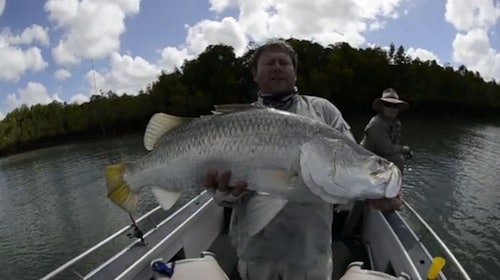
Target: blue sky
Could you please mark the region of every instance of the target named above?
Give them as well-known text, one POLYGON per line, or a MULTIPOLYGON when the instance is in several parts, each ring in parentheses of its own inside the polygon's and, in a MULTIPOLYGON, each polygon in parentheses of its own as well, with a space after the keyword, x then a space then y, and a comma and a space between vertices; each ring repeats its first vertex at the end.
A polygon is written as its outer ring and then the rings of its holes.
POLYGON ((484 78, 500 81, 500 41, 499 36, 500 4, 491 0, 449 0, 445 1, 425 0, 190 0, 177 1, 157 0, 0 0, 0 119, 13 109, 22 105, 44 104, 57 100, 68 102, 85 102, 94 93, 93 82, 94 76, 98 90, 134 94, 154 80, 161 70, 170 71, 187 59, 195 58, 208 44, 223 43, 232 45, 238 54, 242 54, 249 40, 260 42, 273 36, 290 37, 313 40, 325 45, 345 40, 354 47, 387 46, 391 43, 404 46, 409 56, 436 60, 442 65, 447 64, 457 67, 462 64, 471 70, 479 71, 484 78), (92 73, 92 61, 96 71, 92 73))

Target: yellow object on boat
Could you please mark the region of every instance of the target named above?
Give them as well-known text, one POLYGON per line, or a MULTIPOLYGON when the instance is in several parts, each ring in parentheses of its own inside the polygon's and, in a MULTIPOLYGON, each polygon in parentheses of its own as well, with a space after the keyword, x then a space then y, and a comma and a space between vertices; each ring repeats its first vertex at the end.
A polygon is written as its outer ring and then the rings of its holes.
POLYGON ((427 274, 427 278, 428 280, 432 280, 437 279, 438 276, 441 271, 445 265, 446 262, 444 258, 440 257, 435 257, 432 262, 427 274))

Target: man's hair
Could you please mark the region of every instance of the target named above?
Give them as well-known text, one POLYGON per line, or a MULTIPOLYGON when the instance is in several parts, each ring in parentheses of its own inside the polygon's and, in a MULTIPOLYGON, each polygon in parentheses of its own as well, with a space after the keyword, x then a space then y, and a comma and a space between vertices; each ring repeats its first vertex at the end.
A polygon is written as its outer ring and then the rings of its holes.
POLYGON ((255 70, 257 69, 258 61, 261 55, 266 51, 278 51, 286 53, 291 59, 295 71, 297 70, 298 58, 297 54, 291 45, 282 39, 271 39, 264 44, 257 48, 253 54, 250 61, 251 68, 255 70))

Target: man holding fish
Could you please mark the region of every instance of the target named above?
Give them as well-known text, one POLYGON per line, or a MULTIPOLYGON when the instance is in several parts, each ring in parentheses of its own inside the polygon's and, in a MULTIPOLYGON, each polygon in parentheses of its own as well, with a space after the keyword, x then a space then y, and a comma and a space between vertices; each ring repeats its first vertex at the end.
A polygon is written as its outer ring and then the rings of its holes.
MULTIPOLYGON (((257 234, 245 240, 235 240, 240 258, 238 268, 242 279, 330 279, 332 273, 331 228, 333 213, 331 205, 327 203, 321 204, 309 204, 289 202, 274 218, 268 225, 257 234)), ((355 141, 346 122, 337 108, 326 100, 318 97, 299 95, 295 87, 297 68, 297 56, 294 50, 284 41, 271 41, 256 50, 251 64, 253 76, 260 89, 257 102, 271 107, 292 112, 317 119, 337 129, 348 137, 355 141)), ((242 215, 245 210, 245 201, 252 193, 246 190, 247 182, 238 182, 232 187, 228 187, 231 171, 211 170, 206 177, 205 186, 214 192, 216 201, 223 206, 234 208, 231 227, 233 236, 238 236, 238 216, 242 215)), ((398 198, 373 200, 372 204, 389 211, 388 205, 394 205, 397 209, 401 204, 398 198)))
POLYGON ((297 54, 285 41, 272 40, 255 51, 252 63, 253 77, 260 89, 255 106, 188 120, 158 112, 153 116, 145 131, 144 146, 150 152, 136 162, 115 164, 107 167, 106 176, 109 198, 128 212, 133 212, 137 206, 139 190, 149 186, 164 209, 170 208, 184 192, 192 192, 204 186, 212 193, 217 204, 233 208, 230 228, 230 234, 239 258, 238 269, 243 280, 298 279, 330 279, 332 273, 331 230, 333 215, 333 204, 340 204, 353 200, 371 199, 377 208, 398 207, 400 203, 398 196, 401 186, 401 172, 394 164, 364 149, 357 144, 339 110, 324 98, 301 95, 296 91, 297 54))

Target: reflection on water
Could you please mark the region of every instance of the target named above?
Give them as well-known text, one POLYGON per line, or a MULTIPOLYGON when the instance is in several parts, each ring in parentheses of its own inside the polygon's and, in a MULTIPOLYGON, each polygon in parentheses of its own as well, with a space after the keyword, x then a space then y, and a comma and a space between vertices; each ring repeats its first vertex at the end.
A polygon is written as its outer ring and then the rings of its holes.
MULTIPOLYGON (((102 142, 93 144, 61 146, 0 159, 0 230, 1 234, 0 251, 0 264, 3 268, 0 272, 0 279, 34 279, 39 277, 92 246, 99 240, 109 235, 129 222, 127 215, 107 200, 103 174, 105 166, 110 162, 143 154, 138 137, 134 137, 122 140, 102 142)), ((146 193, 140 212, 150 209, 155 205, 153 201, 146 193)))
MULTIPOLYGON (((500 273, 500 267, 497 261, 500 257, 500 240, 495 236, 500 225, 500 195, 498 190, 500 179, 500 138, 500 127, 477 125, 469 125, 453 126, 447 126, 436 127, 430 126, 427 137, 422 137, 416 142, 417 137, 407 139, 415 150, 416 157, 409 162, 405 180, 409 187, 406 192, 407 198, 425 218, 438 234, 443 238, 473 279, 497 279, 495 273, 500 273)), ((415 133, 419 130, 414 127, 410 127, 410 131, 415 133)))
MULTIPOLYGON (((0 266, 0 279, 35 279, 41 277, 129 223, 129 217, 107 199, 103 175, 105 166, 111 163, 136 158, 145 152, 139 136, 90 144, 68 145, 31 152, 0 159, 0 266)), ((411 145, 416 155, 407 165, 405 173, 405 197, 422 215, 451 248, 473 279, 497 279, 493 275, 500 274, 500 267, 496 260, 500 259, 500 242, 495 235, 500 227, 500 195, 498 191, 500 179, 500 127, 463 123, 456 125, 448 121, 438 121, 428 122, 403 120, 403 141, 411 145)), ((157 205, 150 193, 145 191, 138 213, 144 213, 157 205)), ((356 139, 360 137, 366 119, 351 122, 356 139)), ((124 239, 113 245, 115 250, 131 240, 124 239)))

